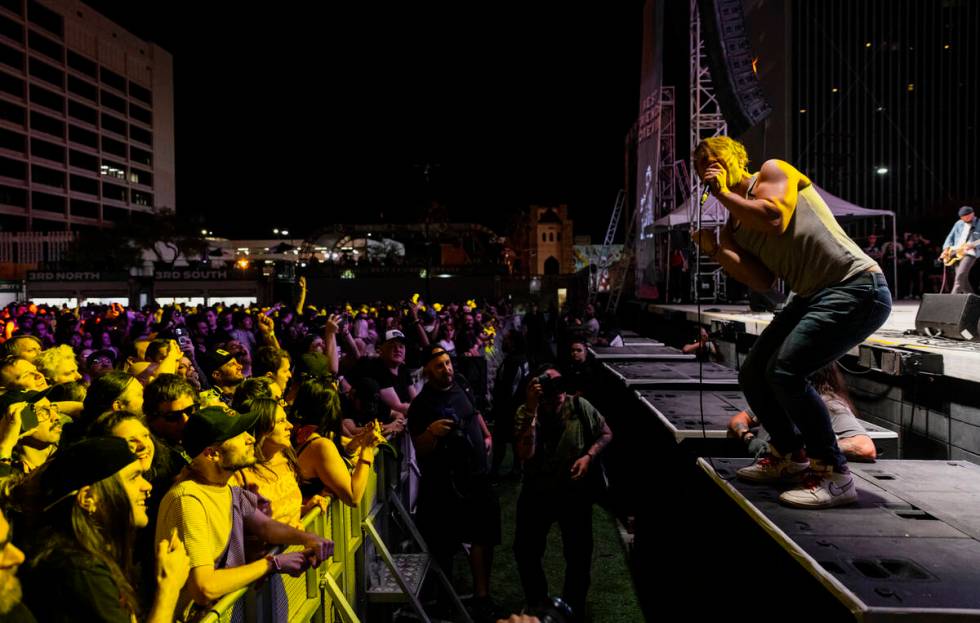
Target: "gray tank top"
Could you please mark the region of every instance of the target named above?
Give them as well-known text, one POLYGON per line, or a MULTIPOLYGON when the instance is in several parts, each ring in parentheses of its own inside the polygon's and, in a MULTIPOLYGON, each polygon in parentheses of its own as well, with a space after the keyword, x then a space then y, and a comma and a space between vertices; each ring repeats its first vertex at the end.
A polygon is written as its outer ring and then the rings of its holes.
MULTIPOLYGON (((778 277, 784 279, 791 290, 804 297, 809 296, 819 290, 842 282, 877 265, 875 261, 864 253, 847 235, 840 226, 813 184, 799 191, 796 207, 785 232, 781 235, 770 235, 734 225, 734 239, 742 248, 758 258, 778 277)), ((754 174, 745 197, 754 199, 753 190, 759 177, 754 174)))

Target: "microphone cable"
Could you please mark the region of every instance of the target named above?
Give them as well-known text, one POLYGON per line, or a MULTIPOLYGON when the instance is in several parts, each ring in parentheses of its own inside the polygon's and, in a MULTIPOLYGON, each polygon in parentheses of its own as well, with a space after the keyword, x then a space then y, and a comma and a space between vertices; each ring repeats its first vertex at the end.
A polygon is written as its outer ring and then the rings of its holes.
MULTIPOLYGON (((699 413, 702 435, 704 445, 708 446, 703 400, 704 394, 704 381, 703 366, 705 357, 702 353, 702 348, 707 354, 708 350, 707 345, 701 345, 702 314, 701 296, 700 292, 701 286, 701 248, 692 235, 692 245, 695 255, 695 275, 694 288, 697 320, 696 327, 696 338, 699 348, 695 351, 698 362, 698 391, 699 413)), ((700 197, 699 204, 697 209, 695 234, 701 231, 703 208, 710 195, 710 188, 709 184, 703 184, 703 191, 700 197)), ((717 472, 712 456, 708 453, 707 459, 713 471, 717 472)))

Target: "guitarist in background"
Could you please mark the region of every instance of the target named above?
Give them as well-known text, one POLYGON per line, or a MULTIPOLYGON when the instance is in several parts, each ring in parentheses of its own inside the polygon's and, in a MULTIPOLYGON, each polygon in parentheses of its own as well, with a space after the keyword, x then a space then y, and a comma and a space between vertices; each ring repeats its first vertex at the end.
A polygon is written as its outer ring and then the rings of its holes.
POLYGON ((980 245, 980 233, 975 226, 975 216, 973 208, 968 206, 964 206, 959 209, 959 221, 955 223, 943 244, 943 249, 940 258, 946 266, 955 266, 955 274, 954 283, 951 293, 975 293, 969 281, 970 272, 976 260, 976 251, 974 247, 980 245))

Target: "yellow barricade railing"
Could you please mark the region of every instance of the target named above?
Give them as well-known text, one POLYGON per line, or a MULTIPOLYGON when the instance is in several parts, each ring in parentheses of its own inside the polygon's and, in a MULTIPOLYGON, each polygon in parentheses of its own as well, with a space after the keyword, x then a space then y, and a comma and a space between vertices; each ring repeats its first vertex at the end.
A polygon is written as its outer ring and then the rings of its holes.
MULTIPOLYGON (((280 575, 288 604, 288 622, 293 623, 304 623, 312 621, 319 623, 360 623, 353 606, 357 604, 358 592, 362 584, 357 577, 356 560, 364 541, 361 525, 362 516, 369 511, 375 500, 380 477, 376 469, 370 472, 367 488, 358 507, 353 509, 334 498, 325 513, 317 506, 302 519, 303 529, 332 540, 334 544, 334 555, 316 569, 310 568, 300 577, 280 575)), ((232 621, 232 612, 237 608, 243 608, 245 623, 276 620, 261 611, 271 603, 269 582, 264 580, 224 596, 215 603, 200 623, 223 623, 232 621)), ((282 551, 300 550, 300 546, 290 546, 282 551)), ((376 466, 383 464, 383 458, 380 454, 376 466)))

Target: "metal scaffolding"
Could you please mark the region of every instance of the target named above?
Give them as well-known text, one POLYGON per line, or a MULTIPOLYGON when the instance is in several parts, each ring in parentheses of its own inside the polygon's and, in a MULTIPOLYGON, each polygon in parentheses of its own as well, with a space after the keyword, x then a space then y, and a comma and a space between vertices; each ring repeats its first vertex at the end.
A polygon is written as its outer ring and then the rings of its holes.
MULTIPOLYGON (((706 55, 697 0, 690 0, 690 36, 689 40, 690 74, 690 96, 689 100, 690 116, 690 147, 691 151, 705 138, 728 134, 728 127, 715 94, 706 55)), ((712 263, 711 270, 714 286, 711 301, 725 296, 724 278, 719 267, 712 263)), ((699 212, 700 208, 699 202, 694 200, 688 202, 689 210, 689 224, 700 224, 699 212)), ((693 161, 689 169, 689 192, 693 193, 701 186, 693 161)), ((694 300, 702 298, 699 291, 700 275, 691 280, 691 293, 694 300)), ((708 266, 709 262, 702 256, 700 266, 708 266)))

